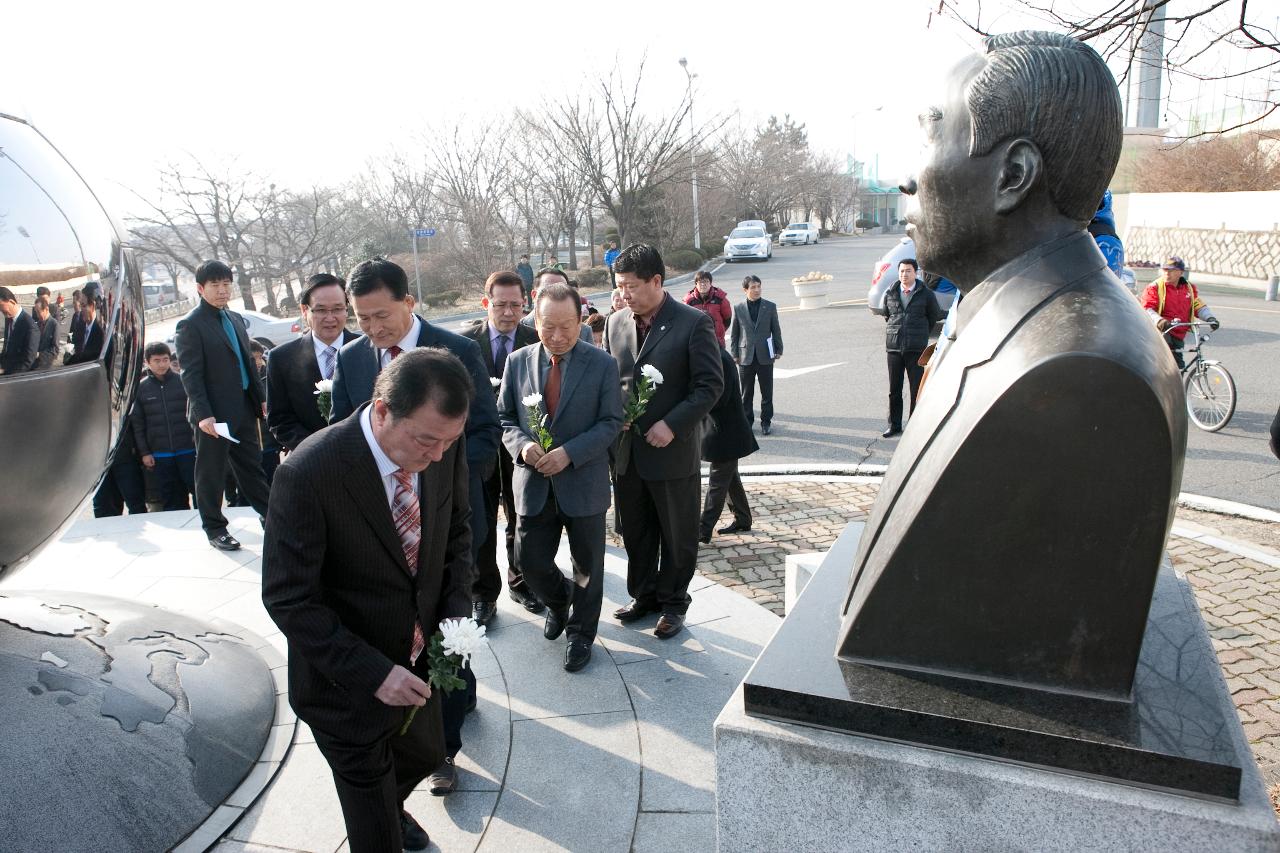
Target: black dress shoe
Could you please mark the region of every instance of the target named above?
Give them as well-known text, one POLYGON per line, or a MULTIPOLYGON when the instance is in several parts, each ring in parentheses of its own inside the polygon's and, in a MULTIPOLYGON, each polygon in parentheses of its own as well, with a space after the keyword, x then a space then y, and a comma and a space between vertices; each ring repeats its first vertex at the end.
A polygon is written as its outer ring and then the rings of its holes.
POLYGON ((565 629, 569 615, 569 609, 567 606, 560 611, 553 607, 548 607, 544 627, 544 637, 548 640, 556 640, 561 636, 565 629))
POLYGON ((473 619, 480 625, 487 625, 496 613, 497 607, 495 602, 477 601, 473 603, 473 619))
POLYGON ((457 785, 457 774, 453 758, 446 757, 443 764, 428 776, 429 791, 434 796, 446 796, 454 791, 457 785))
POLYGON ((762 425, 762 434, 767 436, 771 434, 772 430, 771 425, 762 425))
POLYGON ((569 641, 566 648, 564 662, 564 669, 569 672, 576 672, 584 668, 591 658, 593 642, 582 638, 573 637, 569 641))
POLYGON ((241 549, 241 543, 228 533, 224 533, 218 536, 209 538, 209 544, 217 550, 228 552, 241 549))
POLYGON ((684 625, 685 620, 685 616, 681 614, 677 614, 663 613, 656 625, 654 631, 655 636, 660 639, 668 639, 673 637, 681 631, 684 625))
POLYGON ((614 611, 614 617, 624 624, 630 623, 642 618, 656 611, 656 607, 633 600, 630 603, 614 611))
POLYGON ((528 612, 536 614, 541 612, 545 609, 545 605, 530 592, 528 590, 517 587, 510 587, 508 590, 510 598, 525 608, 528 612))
POLYGON ((750 532, 752 526, 748 525, 741 525, 736 521, 718 530, 718 533, 726 535, 742 532, 750 532))
POLYGON ((900 428, 891 427, 882 433, 882 438, 892 438, 902 434, 902 429, 900 428))
POLYGON ((402 810, 400 819, 402 834, 402 846, 404 850, 413 853, 419 853, 419 851, 426 851, 430 845, 430 840, 428 834, 411 815, 402 810))
POLYGON ((711 538, 711 532, 705 532, 699 534, 699 542, 703 544, 710 544, 711 538))

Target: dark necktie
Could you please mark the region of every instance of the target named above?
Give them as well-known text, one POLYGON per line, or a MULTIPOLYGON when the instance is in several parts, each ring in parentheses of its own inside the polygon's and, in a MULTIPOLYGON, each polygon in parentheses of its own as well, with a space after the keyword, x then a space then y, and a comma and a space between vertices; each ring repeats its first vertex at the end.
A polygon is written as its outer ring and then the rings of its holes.
POLYGON ((506 361, 509 354, 509 346, 510 340, 508 335, 503 334, 498 337, 498 349, 494 361, 494 377, 500 379, 503 377, 506 361))
POLYGON ((6 317, 5 324, 5 335, 4 350, 8 351, 10 343, 10 339, 12 334, 13 320, 14 319, 6 317))
POLYGON ((550 355, 551 364, 546 383, 544 396, 548 415, 554 417, 559 401, 562 377, 561 366, 561 356, 550 355))
POLYGON ((401 355, 402 349, 397 344, 387 349, 389 356, 389 360, 394 360, 400 353, 401 355))

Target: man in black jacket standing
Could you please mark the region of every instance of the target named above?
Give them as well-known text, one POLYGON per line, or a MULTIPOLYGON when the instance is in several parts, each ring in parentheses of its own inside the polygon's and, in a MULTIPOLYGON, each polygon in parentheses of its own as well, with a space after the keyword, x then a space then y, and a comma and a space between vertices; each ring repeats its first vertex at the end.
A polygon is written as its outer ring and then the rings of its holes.
POLYGON ((348 302, 343 278, 328 273, 318 273, 310 277, 300 297, 303 317, 309 329, 303 336, 272 349, 267 362, 268 425, 273 436, 289 451, 295 450, 302 440, 326 426, 327 422, 318 405, 316 383, 322 380, 332 380, 337 363, 338 352, 348 342, 361 336, 346 329, 348 302))
POLYGON ((699 541, 706 545, 710 543, 712 532, 724 509, 726 498, 733 517, 733 522, 717 531, 723 535, 751 531, 752 517, 746 493, 738 469, 738 460, 758 451, 759 447, 742 406, 738 380, 733 359, 727 351, 721 349, 721 358, 724 375, 724 390, 704 422, 701 458, 710 463, 707 493, 700 521, 699 541))
POLYGON ((944 315, 933 292, 918 279, 918 262, 910 257, 901 261, 898 268, 898 283, 889 288, 885 296, 886 322, 886 346, 889 377, 889 426, 881 437, 890 438, 901 435, 903 410, 902 389, 904 372, 909 384, 911 409, 914 410, 919 384, 924 371, 918 361, 928 342, 933 325, 943 319, 944 315))
POLYGON ((171 369, 171 352, 164 342, 152 342, 145 347, 144 354, 149 373, 140 383, 131 421, 135 444, 143 466, 155 473, 161 495, 163 511, 189 510, 189 497, 195 493, 195 444, 193 430, 186 418, 187 396, 181 380, 171 369))
POLYGON ((203 528, 213 548, 225 551, 239 550, 241 544, 227 532, 227 520, 221 510, 228 464, 234 473, 240 490, 260 516, 266 517, 269 488, 262 469, 259 425, 265 414, 265 393, 256 371, 244 321, 240 315, 226 309, 231 297, 233 272, 226 264, 215 260, 202 263, 195 274, 201 302, 177 325, 177 348, 182 371, 181 378, 189 399, 188 416, 196 431, 196 497, 203 528), (233 441, 219 436, 215 425, 225 424, 233 441))

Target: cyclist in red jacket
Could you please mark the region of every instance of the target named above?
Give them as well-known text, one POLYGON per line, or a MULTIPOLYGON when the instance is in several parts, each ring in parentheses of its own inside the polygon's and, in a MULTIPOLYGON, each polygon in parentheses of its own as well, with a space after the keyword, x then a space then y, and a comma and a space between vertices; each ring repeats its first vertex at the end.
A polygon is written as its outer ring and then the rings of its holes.
POLYGON ((1219 329, 1219 322, 1204 301, 1200 298, 1194 285, 1190 284, 1185 276, 1186 264, 1180 257, 1170 256, 1162 265, 1161 275, 1145 289, 1140 301, 1159 331, 1163 332, 1179 370, 1184 369, 1183 349, 1188 327, 1169 329, 1174 324, 1191 322, 1194 318, 1209 323, 1213 331, 1219 329))

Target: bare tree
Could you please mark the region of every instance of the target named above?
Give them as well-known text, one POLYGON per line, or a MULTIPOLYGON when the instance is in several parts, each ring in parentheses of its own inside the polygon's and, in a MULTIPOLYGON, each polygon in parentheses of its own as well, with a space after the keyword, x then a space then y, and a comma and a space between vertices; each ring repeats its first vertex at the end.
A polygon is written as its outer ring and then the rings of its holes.
POLYGON ((688 180, 689 137, 683 128, 690 109, 690 95, 687 90, 672 111, 654 116, 641 109, 640 94, 644 68, 642 61, 634 80, 628 82, 616 68, 608 77, 595 82, 588 93, 562 103, 547 104, 542 112, 554 116, 560 128, 556 148, 557 154, 575 165, 586 181, 597 203, 615 221, 622 243, 630 242, 645 208, 664 184, 688 180))
MULTIPOLYGON (((168 257, 193 272, 202 259, 221 259, 235 269, 245 308, 256 309, 253 294, 252 231, 259 223, 259 182, 252 174, 235 172, 232 164, 213 169, 193 156, 186 165, 171 164, 160 171, 159 202, 138 195, 150 212, 136 218, 130 230, 133 240, 145 250, 168 257)), ((268 302, 274 308, 274 293, 268 288, 268 302)))
POLYGON ((1151 150, 1139 161, 1135 173, 1135 190, 1139 192, 1220 192, 1280 190, 1280 145, 1256 132, 1226 137, 1222 136, 1190 141, 1185 144, 1151 150))
MULTIPOLYGON (((1280 90, 1269 82, 1280 65, 1280 38, 1270 27, 1276 21, 1276 5, 1248 0, 1201 0, 1197 3, 1174 4, 1167 0, 1108 0, 1100 12, 1083 12, 1077 3, 1058 0, 1020 0, 1016 3, 988 3, 985 10, 981 0, 939 0, 938 14, 955 20, 979 35, 991 35, 982 16, 994 9, 1013 8, 1043 20, 1045 25, 1091 44, 1118 71, 1117 78, 1122 85, 1152 65, 1164 70, 1171 89, 1183 82, 1197 86, 1208 81, 1236 81, 1267 74, 1266 91, 1241 95, 1242 118, 1235 125, 1214 131, 1195 131, 1181 138, 1228 132, 1256 123, 1280 110, 1280 90), (1223 60, 1225 50, 1243 59, 1243 67, 1229 69, 1223 60)), ((987 21, 1000 18, 988 15, 987 21)))

